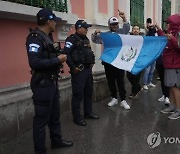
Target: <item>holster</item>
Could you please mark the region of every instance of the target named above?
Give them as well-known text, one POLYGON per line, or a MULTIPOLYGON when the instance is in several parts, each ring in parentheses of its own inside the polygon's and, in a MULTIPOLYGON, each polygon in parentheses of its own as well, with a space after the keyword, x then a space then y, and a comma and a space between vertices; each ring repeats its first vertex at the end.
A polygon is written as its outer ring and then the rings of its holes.
POLYGON ((43 75, 40 73, 33 73, 32 76, 31 80, 30 85, 32 88, 40 83, 43 79, 43 75))

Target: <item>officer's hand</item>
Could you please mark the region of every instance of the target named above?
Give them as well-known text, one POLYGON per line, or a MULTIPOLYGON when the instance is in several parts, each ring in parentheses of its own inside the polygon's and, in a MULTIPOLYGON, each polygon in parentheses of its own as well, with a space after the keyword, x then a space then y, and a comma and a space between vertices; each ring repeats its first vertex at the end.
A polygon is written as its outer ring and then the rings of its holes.
POLYGON ((77 66, 76 68, 73 69, 73 73, 75 73, 75 74, 81 71, 80 70, 77 66))
POLYGON ((97 35, 101 33, 101 30, 95 30, 94 34, 97 35))
POLYGON ((61 63, 64 63, 67 59, 67 55, 63 54, 60 54, 57 58, 59 59, 61 63))

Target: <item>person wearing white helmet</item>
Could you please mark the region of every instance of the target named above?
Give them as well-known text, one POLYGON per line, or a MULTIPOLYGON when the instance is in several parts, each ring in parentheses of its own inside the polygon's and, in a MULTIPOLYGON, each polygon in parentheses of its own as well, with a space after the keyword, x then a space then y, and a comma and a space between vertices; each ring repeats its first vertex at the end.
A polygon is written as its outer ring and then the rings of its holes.
MULTIPOLYGON (((124 78, 125 74, 125 71, 117 68, 103 61, 102 62, 103 66, 104 64, 105 72, 108 84, 112 99, 108 104, 109 107, 113 106, 117 104, 118 104, 117 93, 117 88, 118 86, 118 89, 121 101, 121 106, 128 110, 130 107, 126 101, 126 94, 124 78), (117 82, 117 87, 116 88, 116 84, 117 82)), ((108 30, 107 33, 113 33, 124 34, 128 34, 128 33, 130 29, 130 25, 127 21, 124 12, 122 12, 118 10, 119 14, 123 21, 123 28, 119 28, 119 22, 118 18, 114 16, 108 19, 109 32, 108 30)), ((95 31, 91 36, 92 41, 97 44, 102 44, 102 41, 100 35, 101 31, 99 30, 95 30, 95 31)))

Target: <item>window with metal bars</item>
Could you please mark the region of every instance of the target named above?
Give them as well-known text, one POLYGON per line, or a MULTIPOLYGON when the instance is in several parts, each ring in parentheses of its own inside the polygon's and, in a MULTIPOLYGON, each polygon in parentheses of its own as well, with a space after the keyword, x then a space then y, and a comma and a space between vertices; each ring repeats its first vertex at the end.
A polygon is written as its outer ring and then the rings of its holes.
POLYGON ((130 0, 130 18, 131 24, 132 26, 137 25, 142 28, 144 24, 144 0, 130 0))
POLYGON ((42 8, 49 8, 55 11, 62 12, 68 12, 67 7, 67 0, 2 0, 5 1, 16 3, 18 3, 31 6, 42 8))
POLYGON ((168 0, 163 0, 162 3, 162 29, 166 29, 166 23, 165 23, 167 16, 168 18, 171 14, 171 2, 168 0))

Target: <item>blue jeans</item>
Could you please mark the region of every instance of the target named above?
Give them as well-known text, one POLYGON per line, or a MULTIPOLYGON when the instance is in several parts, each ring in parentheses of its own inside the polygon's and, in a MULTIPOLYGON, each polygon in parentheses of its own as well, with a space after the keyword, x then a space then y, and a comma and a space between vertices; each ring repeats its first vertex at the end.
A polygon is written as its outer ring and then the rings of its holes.
POLYGON ((143 80, 144 80, 144 84, 146 84, 146 85, 152 82, 153 76, 153 75, 155 68, 156 62, 154 62, 154 63, 145 69, 143 80))

